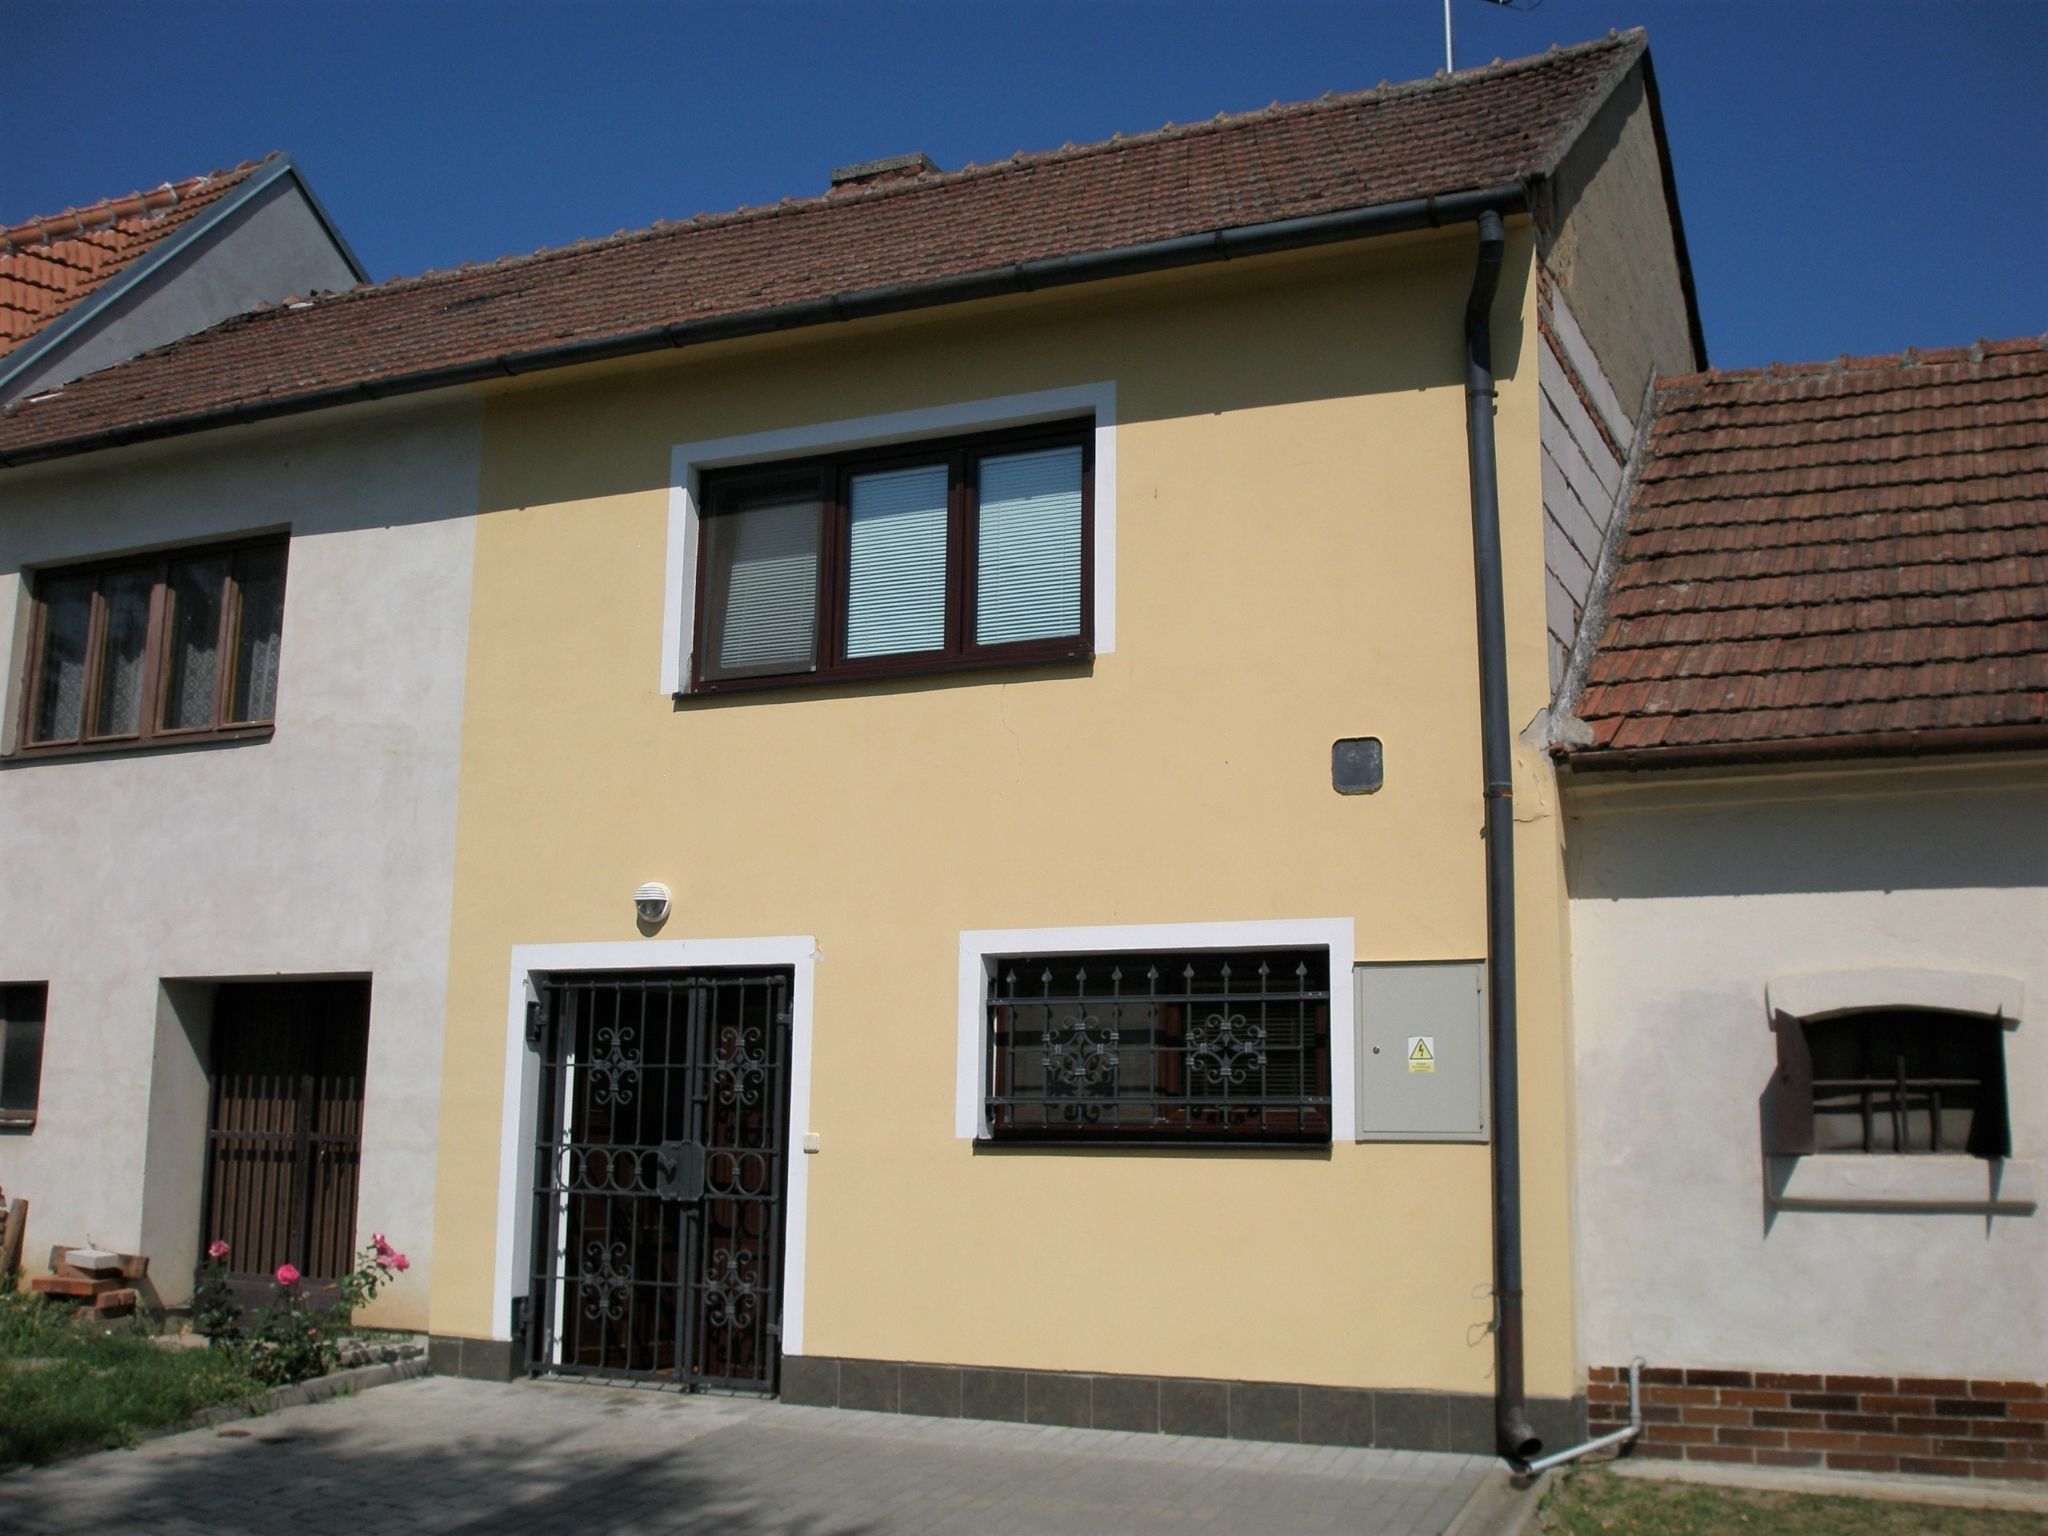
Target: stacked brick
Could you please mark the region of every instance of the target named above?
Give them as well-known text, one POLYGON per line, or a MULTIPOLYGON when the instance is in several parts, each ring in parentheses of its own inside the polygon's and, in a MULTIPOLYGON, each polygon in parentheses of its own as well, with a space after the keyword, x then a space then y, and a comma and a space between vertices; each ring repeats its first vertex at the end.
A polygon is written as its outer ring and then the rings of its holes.
MULTIPOLYGON (((1631 1454, 1664 1459, 1852 1471, 2048 1481, 2048 1383, 1658 1367, 1644 1370, 1644 1429, 1631 1454)), ((1588 1392, 1590 1427, 1595 1436, 1623 1426, 1628 1420, 1627 1369, 1607 1366, 1590 1369, 1588 1392)))

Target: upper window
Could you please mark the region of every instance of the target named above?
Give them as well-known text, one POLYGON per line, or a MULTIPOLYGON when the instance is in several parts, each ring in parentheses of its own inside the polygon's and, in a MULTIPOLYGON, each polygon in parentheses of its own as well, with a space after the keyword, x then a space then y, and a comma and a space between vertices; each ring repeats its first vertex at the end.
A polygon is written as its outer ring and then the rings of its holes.
POLYGON ((1869 1009, 1811 1019, 1779 1018, 1780 1069, 1777 1146, 1781 1153, 1955 1153, 1995 1159, 2010 1154, 2001 1019, 1923 1009, 1869 1009))
POLYGON ((1090 655, 1091 428, 1077 425, 1005 432, 706 475, 692 686, 706 691, 807 680, 875 678, 924 671, 1079 658, 1090 655))
POLYGON ((285 542, 275 541, 203 548, 38 572, 35 581, 21 743, 24 749, 129 747, 239 732, 269 724, 274 714, 286 561, 285 542))
POLYGON ((994 1141, 1158 1141, 1328 1143, 1331 1133, 1329 952, 1313 949, 992 957, 986 983, 987 1133, 994 1141))
POLYGON ((45 983, 0 984, 0 1127, 32 1127, 35 1123, 39 1098, 47 988, 45 983))

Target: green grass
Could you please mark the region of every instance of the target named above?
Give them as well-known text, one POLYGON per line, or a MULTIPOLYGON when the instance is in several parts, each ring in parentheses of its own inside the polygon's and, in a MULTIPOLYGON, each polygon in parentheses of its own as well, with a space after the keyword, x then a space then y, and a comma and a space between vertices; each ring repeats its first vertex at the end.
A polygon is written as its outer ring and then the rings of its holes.
POLYGON ((1846 1497, 1781 1494, 1616 1476, 1597 1468, 1581 1468, 1559 1479, 1545 1497, 1539 1516, 1539 1529, 1557 1536, 1780 1536, 2039 1536, 2048 1531, 2048 1518, 2036 1513, 1942 1507, 1846 1497))
POLYGON ((247 1402, 264 1390, 227 1357, 212 1350, 164 1347, 129 1325, 94 1325, 76 1320, 76 1309, 31 1296, 0 1293, 0 1466, 21 1462, 41 1463, 69 1451, 131 1445, 144 1430, 181 1424, 208 1407, 247 1402))

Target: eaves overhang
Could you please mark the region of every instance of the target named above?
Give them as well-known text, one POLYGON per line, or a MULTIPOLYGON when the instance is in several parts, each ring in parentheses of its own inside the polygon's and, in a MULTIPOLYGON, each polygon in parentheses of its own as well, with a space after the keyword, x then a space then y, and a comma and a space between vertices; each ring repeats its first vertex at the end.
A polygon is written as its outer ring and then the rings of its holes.
POLYGON ((1518 182, 1258 224, 1242 225, 1100 251, 1055 256, 933 279, 844 292, 824 297, 493 356, 462 363, 178 415, 164 416, 0 453, 0 467, 12 467, 111 448, 337 407, 701 345, 1389 235, 1471 222, 1488 210, 1504 215, 1524 213, 1530 208, 1530 183, 1518 182))

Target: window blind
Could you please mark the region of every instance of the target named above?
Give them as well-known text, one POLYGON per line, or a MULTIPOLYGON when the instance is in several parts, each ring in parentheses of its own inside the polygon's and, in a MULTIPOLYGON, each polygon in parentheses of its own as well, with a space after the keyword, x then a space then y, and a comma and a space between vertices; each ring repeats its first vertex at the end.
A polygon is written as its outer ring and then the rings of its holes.
POLYGON ((851 480, 846 653, 849 659, 942 650, 945 638, 949 469, 941 464, 852 476, 851 480))
POLYGON ((989 645, 1079 634, 1081 625, 1082 489, 1082 449, 1077 445, 983 458, 980 462, 975 613, 975 643, 989 645))
POLYGON ((707 600, 712 609, 711 673, 730 676, 809 670, 813 666, 821 517, 821 504, 812 484, 795 490, 785 485, 741 497, 707 522, 707 600))

